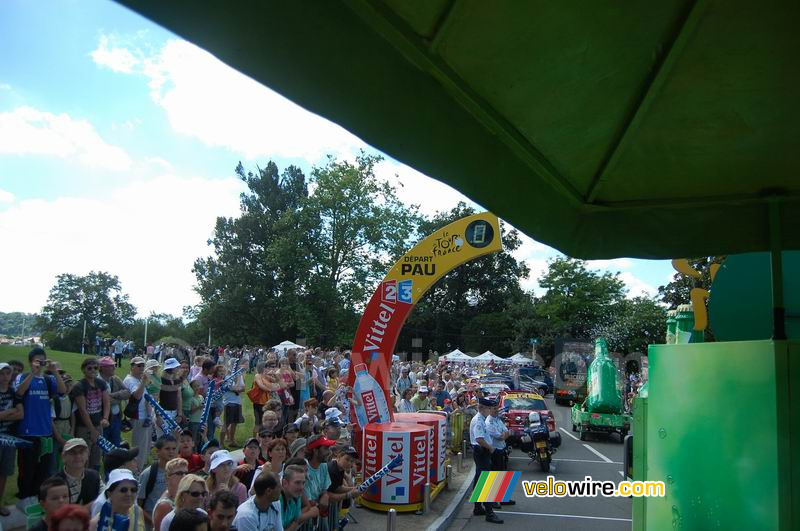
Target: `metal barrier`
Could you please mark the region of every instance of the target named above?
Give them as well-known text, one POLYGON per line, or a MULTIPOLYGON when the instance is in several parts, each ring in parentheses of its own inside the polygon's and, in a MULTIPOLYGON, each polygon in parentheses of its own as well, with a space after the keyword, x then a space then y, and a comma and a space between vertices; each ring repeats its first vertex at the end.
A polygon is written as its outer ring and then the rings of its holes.
POLYGON ((345 526, 342 525, 342 512, 341 502, 337 502, 329 504, 329 510, 328 515, 324 517, 320 516, 316 518, 306 521, 303 525, 298 528, 298 531, 336 531, 345 526))

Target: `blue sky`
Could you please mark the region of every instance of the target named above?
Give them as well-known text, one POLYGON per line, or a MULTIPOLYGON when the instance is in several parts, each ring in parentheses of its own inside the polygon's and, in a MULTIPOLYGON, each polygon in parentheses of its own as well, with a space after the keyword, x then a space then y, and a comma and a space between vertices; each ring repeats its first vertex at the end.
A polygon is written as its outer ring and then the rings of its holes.
MULTIPOLYGON (((240 159, 248 169, 275 159, 280 167, 293 163, 308 171, 327 154, 350 158, 361 148, 375 150, 340 127, 306 111, 228 67, 205 52, 111 1, 40 1, 6 0, 0 3, 0 161, 0 241, 8 257, 0 262, 0 311, 39 311, 57 274, 105 270, 118 275, 142 315, 154 310, 179 314, 183 306, 196 303, 191 268, 194 259, 210 253, 206 243, 217 215, 236 215, 242 185, 232 174, 240 159)), ((453 205, 464 196, 451 188, 389 158, 378 169, 379 176, 401 184, 400 198, 430 214, 442 205, 453 205)), ((669 262, 622 259, 591 262, 595 269, 619 271, 633 294, 652 293, 673 273, 669 262)), ((533 272, 524 287, 538 290, 536 280, 556 251, 528 238, 516 256, 526 261, 533 272)))

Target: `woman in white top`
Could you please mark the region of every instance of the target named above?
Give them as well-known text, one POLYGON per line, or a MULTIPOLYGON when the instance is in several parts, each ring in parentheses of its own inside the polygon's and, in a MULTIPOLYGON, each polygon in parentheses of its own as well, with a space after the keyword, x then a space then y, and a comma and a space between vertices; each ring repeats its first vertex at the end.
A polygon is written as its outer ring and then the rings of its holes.
POLYGON ((160 529, 157 531, 169 531, 170 525, 176 514, 182 509, 195 509, 202 510, 208 498, 208 491, 203 478, 194 474, 186 474, 180 481, 175 496, 175 507, 161 520, 160 529))
POLYGON ((183 477, 188 474, 188 463, 185 459, 178 457, 167 462, 165 469, 167 488, 161 498, 157 501, 152 513, 153 529, 161 530, 161 522, 166 515, 175 508, 175 498, 179 484, 183 477))

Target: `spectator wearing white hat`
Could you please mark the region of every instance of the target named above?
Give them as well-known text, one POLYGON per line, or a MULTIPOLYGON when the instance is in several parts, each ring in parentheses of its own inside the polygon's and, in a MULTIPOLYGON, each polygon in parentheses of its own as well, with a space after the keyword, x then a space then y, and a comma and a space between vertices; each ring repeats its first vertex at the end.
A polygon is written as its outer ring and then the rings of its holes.
POLYGON ((427 410, 431 407, 429 395, 429 390, 427 386, 424 385, 420 386, 418 391, 411 400, 411 402, 417 411, 427 410))
POLYGON ((144 516, 140 507, 135 503, 138 487, 138 482, 130 470, 120 468, 111 472, 106 486, 107 508, 102 509, 99 515, 92 519, 90 527, 91 531, 111 531, 115 515, 126 516, 129 520, 128 531, 145 531, 144 516))
POLYGON ((164 363, 164 369, 161 379, 161 385, 158 399, 159 403, 169 416, 173 418, 176 422, 181 423, 183 419, 182 414, 183 409, 181 388, 183 381, 183 377, 181 373, 180 362, 174 358, 168 358, 164 363))
POLYGON ((227 450, 219 450, 212 454, 209 470, 209 475, 206 480, 206 484, 210 495, 220 490, 229 490, 238 496, 240 504, 247 500, 247 489, 234 474, 235 466, 235 461, 227 450))

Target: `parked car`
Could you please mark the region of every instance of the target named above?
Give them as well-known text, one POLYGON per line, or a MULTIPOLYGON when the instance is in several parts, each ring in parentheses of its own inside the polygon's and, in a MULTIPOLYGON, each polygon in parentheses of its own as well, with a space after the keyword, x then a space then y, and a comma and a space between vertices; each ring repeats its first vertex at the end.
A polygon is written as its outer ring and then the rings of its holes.
POLYGON ((546 388, 545 393, 539 393, 545 396, 554 392, 554 383, 547 370, 540 367, 523 367, 519 369, 520 379, 520 384, 522 385, 523 376, 538 383, 544 384, 543 386, 537 387, 537 391, 543 387, 546 388))

